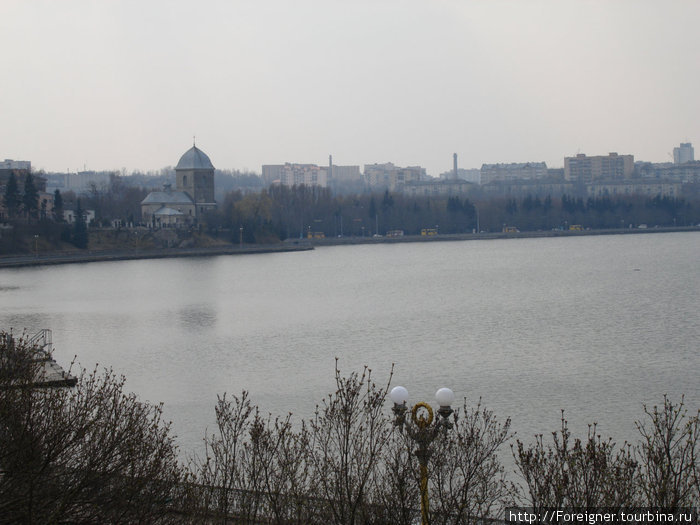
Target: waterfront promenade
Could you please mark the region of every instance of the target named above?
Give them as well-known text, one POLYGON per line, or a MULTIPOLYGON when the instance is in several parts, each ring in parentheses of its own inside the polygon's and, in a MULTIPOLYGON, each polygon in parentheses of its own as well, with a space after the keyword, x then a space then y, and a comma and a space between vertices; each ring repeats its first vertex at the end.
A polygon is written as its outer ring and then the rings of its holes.
POLYGON ((700 226, 687 227, 650 228, 646 229, 627 228, 573 231, 563 230, 515 232, 486 232, 467 234, 442 234, 426 236, 418 235, 407 235, 396 237, 370 237, 352 236, 305 239, 291 238, 277 244, 251 245, 223 245, 208 247, 116 250, 93 250, 31 254, 0 255, 0 268, 6 268, 109 261, 187 257, 197 257, 221 255, 236 255, 303 251, 311 250, 317 246, 399 243, 416 242, 432 242, 554 237, 568 237, 598 235, 641 234, 700 231, 700 226))

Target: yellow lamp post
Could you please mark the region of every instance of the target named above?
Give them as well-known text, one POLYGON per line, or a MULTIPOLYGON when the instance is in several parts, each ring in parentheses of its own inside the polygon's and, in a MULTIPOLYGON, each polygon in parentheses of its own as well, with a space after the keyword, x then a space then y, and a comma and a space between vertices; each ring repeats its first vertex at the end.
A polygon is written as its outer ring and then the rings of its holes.
POLYGON ((407 435, 418 445, 415 454, 419 461, 420 469, 421 519, 423 525, 429 525, 428 471, 428 462, 432 453, 431 446, 432 442, 441 434, 452 428, 452 424, 448 419, 453 412, 451 405, 454 401, 455 395, 449 388, 441 388, 436 393, 436 399, 440 407, 438 411, 439 418, 435 419, 432 407, 428 403, 422 402, 416 403, 411 410, 411 419, 407 421, 406 414, 407 410, 408 390, 400 385, 392 389, 389 396, 394 403, 393 411, 395 415, 394 425, 398 427, 400 431, 406 430, 407 435))

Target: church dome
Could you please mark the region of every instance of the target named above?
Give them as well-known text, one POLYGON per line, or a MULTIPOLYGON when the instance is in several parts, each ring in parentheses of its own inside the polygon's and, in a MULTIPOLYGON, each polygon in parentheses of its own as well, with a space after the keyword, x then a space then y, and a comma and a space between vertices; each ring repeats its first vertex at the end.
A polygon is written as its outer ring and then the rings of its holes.
POLYGON ((213 170, 214 168, 208 156, 201 150, 194 146, 183 154, 175 168, 177 170, 205 169, 209 170, 213 170))

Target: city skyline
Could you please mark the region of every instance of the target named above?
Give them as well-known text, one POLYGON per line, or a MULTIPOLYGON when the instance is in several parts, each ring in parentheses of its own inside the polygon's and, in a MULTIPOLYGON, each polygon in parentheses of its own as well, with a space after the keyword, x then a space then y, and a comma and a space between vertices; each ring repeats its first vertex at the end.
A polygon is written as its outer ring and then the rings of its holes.
POLYGON ((578 154, 605 155, 613 151, 651 162, 672 162, 672 148, 683 142, 697 143, 699 74, 693 68, 700 40, 694 26, 700 12, 699 3, 682 0, 669 4, 651 1, 587 2, 527 1, 356 2, 349 4, 314 1, 253 3, 208 1, 195 6, 185 2, 23 2, 11 0, 0 5, 0 43, 7 51, 1 60, 7 79, 0 88, 0 113, 5 124, 0 132, 0 157, 31 161, 34 168, 50 171, 105 170, 158 170, 171 164, 193 137, 215 160, 216 168, 260 171, 263 164, 294 162, 324 164, 330 153, 338 165, 361 165, 391 161, 401 166, 421 165, 433 177, 452 168, 452 153, 458 153, 460 168, 479 168, 482 164, 545 161, 548 167, 563 167, 565 157, 578 154))

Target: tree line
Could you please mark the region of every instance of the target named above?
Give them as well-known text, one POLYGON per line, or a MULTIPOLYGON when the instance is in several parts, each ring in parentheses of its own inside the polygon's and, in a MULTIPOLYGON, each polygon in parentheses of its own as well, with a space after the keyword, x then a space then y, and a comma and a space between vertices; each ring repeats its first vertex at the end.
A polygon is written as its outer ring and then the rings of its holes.
POLYGON ((477 201, 457 196, 447 197, 413 197, 387 191, 382 194, 346 195, 333 195, 329 189, 301 185, 292 187, 272 186, 258 193, 230 192, 218 209, 206 217, 205 221, 210 230, 229 229, 236 241, 239 229, 243 228, 246 243, 304 237, 319 231, 326 237, 384 235, 391 230, 402 230, 407 235, 416 235, 428 227, 447 234, 501 231, 507 225, 523 231, 566 229, 573 225, 594 229, 635 227, 642 225, 666 227, 700 224, 700 203, 679 198, 634 196, 577 198, 569 195, 558 197, 491 198, 477 201))
MULTIPOLYGON (((560 197, 544 196, 473 198, 458 196, 415 197, 393 192, 352 194, 335 194, 328 188, 301 185, 292 187, 276 185, 263 189, 253 184, 253 174, 220 174, 234 190, 226 192, 217 209, 208 213, 197 226, 217 235, 228 235, 230 242, 238 243, 242 234, 245 243, 267 243, 312 235, 328 237, 385 235, 391 230, 401 230, 407 235, 419 235, 423 229, 435 229, 438 233, 459 234, 478 232, 500 232, 507 226, 522 231, 565 229, 577 225, 584 229, 629 228, 641 225, 665 227, 700 225, 700 195, 691 195, 688 199, 658 196, 652 197, 638 195, 593 197, 585 198, 566 195, 560 197)), ((81 210, 89 209, 95 212, 94 226, 110 228, 114 225, 135 226, 141 223, 141 203, 149 189, 131 184, 142 178, 113 175, 107 188, 94 188, 79 198, 72 192, 54 191, 54 213, 42 212, 30 173, 25 180, 25 191, 20 193, 13 175, 6 186, 4 204, 10 219, 25 219, 25 223, 63 223, 63 209, 76 209, 80 200, 81 210)), ((63 228, 60 239, 72 242, 77 246, 85 246, 81 234, 69 233, 63 228)), ((48 240, 60 238, 56 234, 48 240)))
MULTIPOLYGON (((27 340, 2 331, 0 345, 0 523, 136 523, 413 524, 420 516, 418 466, 414 443, 394 426, 387 410, 387 394, 392 378, 378 385, 369 369, 343 376, 336 366, 336 391, 325 398, 310 418, 272 417, 251 403, 248 394, 219 396, 215 409, 217 426, 214 433, 205 437, 204 454, 182 462, 168 422, 162 420, 162 406, 143 402, 125 390, 124 379, 109 371, 81 371, 75 388, 41 388, 36 383, 40 371, 35 352, 27 340)), ((611 439, 602 439, 593 424, 584 438, 574 438, 562 414, 560 430, 527 443, 514 438, 509 419, 502 420, 479 403, 471 406, 465 401, 452 417, 453 428, 438 435, 429 464, 430 524, 466 524, 502 517, 505 506, 527 506, 535 510, 557 508, 607 508, 654 507, 675 510, 700 504, 700 472, 699 451, 700 412, 689 412, 682 399, 676 402, 664 397, 662 405, 644 408, 637 443, 618 445, 611 439), (501 455, 510 443, 516 476, 507 473, 501 455)))

